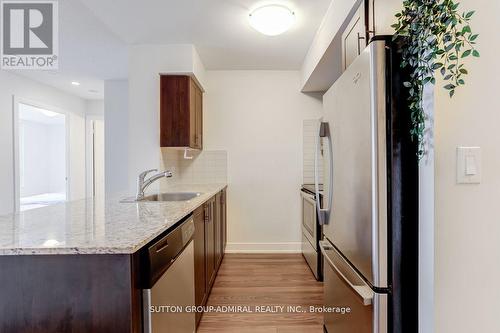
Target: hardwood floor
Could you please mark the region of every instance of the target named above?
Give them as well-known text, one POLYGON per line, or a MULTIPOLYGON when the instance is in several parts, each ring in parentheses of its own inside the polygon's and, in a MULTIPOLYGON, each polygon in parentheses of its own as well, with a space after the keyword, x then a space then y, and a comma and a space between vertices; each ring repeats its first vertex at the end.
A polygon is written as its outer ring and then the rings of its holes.
POLYGON ((253 313, 248 311, 231 313, 211 312, 204 313, 197 332, 202 333, 211 333, 215 332, 226 333, 232 332, 243 333, 323 333, 322 325, 323 317, 321 313, 309 312, 309 306, 323 306, 323 288, 322 283, 316 281, 305 262, 301 254, 282 254, 278 255, 262 254, 226 254, 223 261, 208 301, 207 306, 247 306, 253 313), (282 312, 278 307, 276 313, 266 312, 255 312, 259 306, 285 306, 282 312), (303 312, 295 313, 287 311, 287 306, 300 306, 303 312))

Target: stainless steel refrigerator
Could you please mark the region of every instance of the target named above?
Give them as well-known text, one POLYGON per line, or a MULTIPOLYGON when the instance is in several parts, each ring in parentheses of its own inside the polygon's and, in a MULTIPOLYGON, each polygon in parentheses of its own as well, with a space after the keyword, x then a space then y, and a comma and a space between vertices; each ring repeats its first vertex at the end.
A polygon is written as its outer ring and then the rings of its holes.
POLYGON ((411 120, 406 104, 407 92, 403 85, 406 74, 400 67, 400 51, 403 41, 393 42, 390 37, 373 39, 362 53, 323 96, 324 113, 317 141, 317 156, 323 153, 323 206, 318 208, 319 219, 323 226, 323 239, 320 244, 324 259, 325 306, 332 312, 324 312, 324 329, 330 333, 401 332, 408 333, 417 332, 418 322, 418 171, 417 146, 409 134, 411 120))

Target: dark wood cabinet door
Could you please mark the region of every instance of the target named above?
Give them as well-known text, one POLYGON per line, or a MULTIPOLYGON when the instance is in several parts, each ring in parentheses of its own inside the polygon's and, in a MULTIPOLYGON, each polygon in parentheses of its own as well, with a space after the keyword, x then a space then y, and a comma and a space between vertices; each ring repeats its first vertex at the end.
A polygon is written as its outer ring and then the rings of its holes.
MULTIPOLYGON (((195 306, 201 306, 205 304, 207 297, 207 288, 205 268, 205 227, 204 208, 200 206, 193 214, 195 227, 194 242, 194 256, 195 288, 195 306)), ((196 322, 198 323, 201 318, 202 312, 196 312, 196 322)))
POLYGON ((119 254, 89 254, 87 255, 40 255, 0 256, 0 332, 11 333, 31 332, 42 333, 61 332, 84 333, 106 333, 110 332, 131 333, 142 333, 142 314, 141 291, 137 281, 139 273, 135 258, 131 255, 119 254))
POLYGON ((202 115, 203 93, 201 89, 193 78, 187 75, 160 75, 160 143, 161 147, 187 147, 197 149, 202 149, 202 115))
POLYGON ((225 188, 221 193, 221 203, 220 201, 221 208, 220 212, 222 229, 222 255, 223 257, 225 252, 227 241, 227 193, 225 188))
POLYGON ((215 278, 215 241, 214 234, 215 230, 214 225, 214 205, 215 199, 211 198, 205 205, 205 238, 206 260, 206 266, 207 288, 208 292, 215 278))
POLYGON ((215 263, 217 270, 222 260, 222 248, 223 244, 222 239, 222 221, 221 216, 222 218, 221 200, 222 192, 218 192, 216 196, 215 207, 215 229, 214 233, 215 243, 215 263))
POLYGON ((196 107, 197 97, 197 93, 198 89, 194 81, 195 80, 190 79, 189 94, 190 101, 189 108, 189 116, 190 120, 189 129, 189 146, 197 149, 197 131, 196 127, 197 123, 196 122, 197 112, 196 107))
POLYGON ((195 147, 198 149, 202 149, 203 145, 203 102, 202 93, 201 89, 197 86, 196 85, 195 100, 195 147))
POLYGON ((190 77, 186 76, 161 76, 160 85, 160 143, 162 147, 180 147, 189 145, 189 86, 190 77))

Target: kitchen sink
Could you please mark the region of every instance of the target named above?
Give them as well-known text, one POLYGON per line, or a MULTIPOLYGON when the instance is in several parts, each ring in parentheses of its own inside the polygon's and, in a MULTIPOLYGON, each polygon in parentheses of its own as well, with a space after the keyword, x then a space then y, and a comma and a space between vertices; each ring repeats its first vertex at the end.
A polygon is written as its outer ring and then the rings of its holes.
POLYGON ((201 193, 195 192, 169 192, 167 193, 156 194, 152 195, 146 196, 141 200, 139 201, 187 201, 197 197, 201 195, 201 193))
POLYGON ((143 199, 137 200, 134 198, 128 198, 120 201, 123 203, 144 202, 163 202, 184 201, 188 201, 201 195, 203 193, 197 192, 168 192, 164 193, 156 194, 145 196, 143 199))

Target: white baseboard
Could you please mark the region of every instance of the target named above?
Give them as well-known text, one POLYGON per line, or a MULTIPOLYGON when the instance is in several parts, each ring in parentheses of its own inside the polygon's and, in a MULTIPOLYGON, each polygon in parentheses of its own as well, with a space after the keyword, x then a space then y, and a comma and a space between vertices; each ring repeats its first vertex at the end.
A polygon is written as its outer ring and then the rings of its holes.
POLYGON ((283 243, 227 243, 225 251, 227 253, 301 253, 301 242, 285 242, 283 243))

